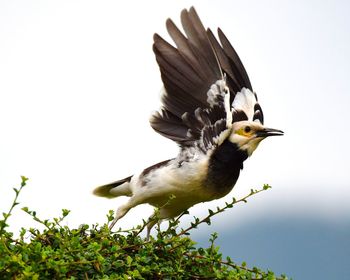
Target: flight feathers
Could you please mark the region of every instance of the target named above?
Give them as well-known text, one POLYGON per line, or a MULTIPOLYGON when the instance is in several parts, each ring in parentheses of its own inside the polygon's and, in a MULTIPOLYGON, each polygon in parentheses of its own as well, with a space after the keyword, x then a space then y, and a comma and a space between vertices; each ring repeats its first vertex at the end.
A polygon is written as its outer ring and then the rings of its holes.
POLYGON ((153 129, 164 136, 178 143, 182 147, 192 145, 201 138, 207 126, 216 126, 216 131, 220 126, 215 123, 223 120, 226 113, 222 98, 223 90, 229 89, 230 99, 230 104, 232 103, 236 94, 244 88, 252 90, 248 75, 238 55, 222 31, 218 29, 218 41, 209 28, 206 30, 193 7, 188 10, 183 10, 181 14, 182 33, 170 18, 166 23, 167 30, 176 46, 172 45, 155 33, 153 48, 160 71, 165 90, 162 96, 162 108, 151 116, 150 123, 153 129), (199 112, 203 112, 210 117, 210 124, 196 126, 187 122, 188 117, 197 122, 202 120, 197 118, 199 112), (217 115, 218 109, 223 112, 217 115))

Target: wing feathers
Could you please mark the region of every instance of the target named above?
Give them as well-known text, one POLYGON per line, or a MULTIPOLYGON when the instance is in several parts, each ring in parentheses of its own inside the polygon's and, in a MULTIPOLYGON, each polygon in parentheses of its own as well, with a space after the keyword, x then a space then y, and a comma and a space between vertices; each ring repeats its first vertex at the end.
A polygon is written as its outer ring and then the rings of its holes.
POLYGON ((198 51, 192 46, 188 40, 181 32, 176 26, 171 19, 168 19, 166 23, 167 29, 169 34, 175 43, 177 47, 179 52, 196 73, 202 80, 205 80, 206 76, 206 75, 201 66, 198 60, 198 55, 199 57, 198 51))
MULTIPOLYGON (((154 34, 154 43, 153 48, 160 70, 165 91, 162 97, 163 106, 160 113, 154 113, 150 120, 151 126, 159 133, 179 143, 183 148, 194 145, 205 151, 218 144, 231 128, 232 114, 230 107, 235 96, 243 87, 252 89, 248 76, 240 59, 222 31, 218 28, 219 40, 217 40, 210 29, 206 30, 194 8, 181 11, 181 21, 184 32, 181 32, 171 19, 166 20, 167 31, 177 47, 171 45, 158 35, 154 34), (231 93, 225 93, 227 85, 231 93), (222 76, 226 73, 226 79, 222 76)), ((261 118, 259 111, 255 118, 261 118)))
POLYGON ((225 35, 219 27, 218 29, 218 33, 220 41, 222 45, 223 49, 227 56, 230 60, 232 69, 237 77, 239 79, 242 81, 241 88, 245 87, 253 91, 252 88, 248 75, 238 55, 225 35))
POLYGON ((166 137, 174 141, 179 142, 183 141, 183 139, 186 139, 187 135, 188 127, 184 124, 182 122, 179 118, 168 111, 166 111, 162 110, 162 114, 158 113, 160 112, 155 112, 152 116, 150 120, 151 125, 157 132, 166 137))
POLYGON ((153 49, 156 55, 157 62, 163 67, 169 71, 167 72, 175 73, 181 76, 185 79, 185 83, 189 81, 193 84, 201 83, 202 81, 197 73, 193 69, 184 59, 180 54, 178 50, 172 46, 157 34, 154 34, 154 45, 153 49), (168 62, 163 66, 162 61, 168 62), (185 77, 190 77, 190 80, 189 80, 185 77), (160 60, 160 62, 157 61, 160 60))
POLYGON ((216 59, 215 54, 206 33, 206 31, 197 14, 192 6, 189 11, 183 10, 181 14, 181 21, 185 32, 187 36, 189 41, 198 49, 201 54, 201 57, 199 57, 202 66, 207 67, 211 75, 206 78, 212 78, 213 76, 215 80, 220 79, 221 75, 220 68, 216 59))
POLYGON ((217 56, 221 67, 225 73, 226 73, 230 76, 233 77, 234 75, 231 69, 229 60, 223 50, 219 43, 210 29, 208 27, 207 31, 208 37, 212 45, 215 50, 217 56))

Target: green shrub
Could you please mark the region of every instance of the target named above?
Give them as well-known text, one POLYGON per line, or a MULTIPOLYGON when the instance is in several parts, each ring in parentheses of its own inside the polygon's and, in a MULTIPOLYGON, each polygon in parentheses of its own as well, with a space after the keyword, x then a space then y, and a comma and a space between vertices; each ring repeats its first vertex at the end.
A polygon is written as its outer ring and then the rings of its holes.
POLYGON ((64 208, 60 217, 49 220, 42 220, 32 211, 25 207, 21 209, 30 215, 34 220, 44 226, 43 231, 34 228, 26 229, 22 228, 17 239, 12 233, 7 231, 8 226, 7 222, 14 207, 18 204, 17 199, 20 192, 26 184, 27 178, 22 177, 21 187, 15 190, 15 199, 8 213, 3 213, 3 218, 0 222, 0 279, 287 279, 286 275, 277 277, 270 271, 265 272, 257 268, 248 268, 245 263, 240 265, 236 264, 228 257, 224 259, 218 248, 214 243, 217 236, 216 232, 210 236, 210 248, 197 248, 194 241, 189 237, 190 231, 202 223, 210 223, 210 218, 240 202, 246 202, 249 197, 270 188, 267 184, 260 190, 252 190, 250 194, 238 200, 234 199, 224 207, 209 211, 208 215, 202 219, 195 218, 188 228, 178 229, 179 219, 171 220, 167 229, 162 231, 157 227, 157 235, 147 240, 141 238, 140 234, 146 226, 146 221, 141 225, 129 230, 120 229, 114 232, 109 231, 108 225, 113 219, 113 210, 107 214, 107 223, 101 226, 97 225, 83 225, 76 229, 60 225, 70 212, 64 208))

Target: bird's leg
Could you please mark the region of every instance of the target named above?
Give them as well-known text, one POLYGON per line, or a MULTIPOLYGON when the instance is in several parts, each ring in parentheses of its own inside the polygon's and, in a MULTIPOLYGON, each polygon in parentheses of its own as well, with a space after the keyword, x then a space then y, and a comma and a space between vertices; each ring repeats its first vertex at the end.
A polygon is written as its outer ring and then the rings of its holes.
POLYGON ((156 220, 154 215, 152 215, 149 219, 149 221, 147 225, 147 230, 146 241, 149 241, 150 235, 151 230, 153 227, 157 222, 157 220, 156 220))
POLYGON ((132 208, 144 202, 139 198, 139 196, 132 196, 126 203, 118 208, 117 211, 116 215, 114 219, 110 225, 109 228, 111 230, 119 219, 120 219, 132 208))
POLYGON ((129 210, 131 208, 128 208, 123 205, 124 206, 119 207, 117 210, 116 216, 115 217, 109 227, 110 231, 113 228, 117 221, 123 217, 129 210))
POLYGON ((131 197, 127 203, 121 206, 117 209, 117 212, 115 217, 111 224, 110 223, 109 229, 111 230, 119 219, 121 219, 130 209, 139 204, 139 202, 136 197, 131 197))
POLYGON ((156 211, 149 217, 147 224, 147 230, 146 241, 148 241, 150 237, 150 232, 154 225, 158 223, 158 226, 160 226, 160 224, 164 219, 165 218, 160 215, 163 213, 156 211))
POLYGON ((184 210, 175 220, 175 222, 178 222, 182 216, 183 216, 189 213, 188 210, 184 210))

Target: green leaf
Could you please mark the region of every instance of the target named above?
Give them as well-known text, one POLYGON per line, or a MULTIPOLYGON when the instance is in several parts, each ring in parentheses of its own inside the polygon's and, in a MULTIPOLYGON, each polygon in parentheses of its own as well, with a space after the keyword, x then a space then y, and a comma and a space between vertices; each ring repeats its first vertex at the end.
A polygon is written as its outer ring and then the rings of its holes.
POLYGON ((133 260, 130 256, 127 256, 126 261, 128 266, 130 266, 133 260))
MULTIPOLYGON (((111 233, 106 223, 101 226, 97 224, 91 226, 83 224, 77 228, 59 225, 61 221, 69 214, 70 210, 62 209, 60 216, 46 219, 42 219, 34 212, 23 206, 22 210, 31 215, 32 219, 40 223, 40 229, 34 228, 27 229, 21 228, 18 239, 14 237, 19 235, 7 231, 6 219, 11 215, 11 211, 2 214, 5 220, 0 220, 0 269, 1 279, 162 279, 239 279, 286 280, 287 276, 278 277, 271 271, 266 271, 256 268, 248 268, 245 262, 240 265, 235 263, 229 256, 223 257, 218 246, 215 246, 215 242, 219 235, 215 232, 211 234, 208 248, 197 248, 195 241, 191 239, 190 234, 203 223, 211 224, 211 216, 217 215, 227 209, 232 207, 232 203, 225 203, 225 207, 217 207, 217 211, 209 210, 207 216, 199 218, 195 216, 192 224, 184 229, 179 230, 179 219, 170 219, 168 228, 164 231, 159 230, 158 235, 147 240, 137 234, 147 226, 146 221, 134 228, 111 233)), ((249 195, 237 200, 237 202, 247 201, 249 195)), ((113 218, 114 211, 110 211, 106 217, 113 218)), ((17 193, 13 206, 17 205, 17 193)), ((19 193, 21 189, 17 189, 19 193)))
POLYGON ((21 187, 23 187, 27 184, 26 183, 29 179, 27 177, 23 176, 21 176, 21 181, 22 179, 21 183, 21 187))
POLYGON ((4 213, 4 211, 2 214, 5 219, 6 219, 10 216, 12 215, 8 213, 4 213))
POLYGON ((70 210, 64 209, 62 209, 62 216, 65 217, 70 213, 70 210))

